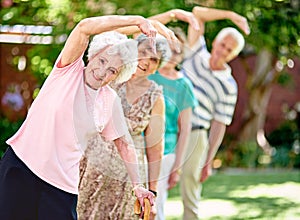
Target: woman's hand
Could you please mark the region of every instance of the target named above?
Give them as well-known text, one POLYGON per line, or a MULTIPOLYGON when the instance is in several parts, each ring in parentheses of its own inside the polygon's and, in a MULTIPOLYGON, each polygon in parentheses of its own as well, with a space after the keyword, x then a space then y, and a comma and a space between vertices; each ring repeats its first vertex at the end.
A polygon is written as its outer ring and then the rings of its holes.
POLYGON ((165 25, 158 21, 154 20, 149 20, 154 27, 155 27, 159 34, 160 34, 166 38, 167 40, 172 41, 178 41, 178 40, 173 31, 166 27, 165 25))
POLYGON ((156 203, 151 207, 150 217, 149 220, 155 220, 156 214, 157 214, 156 203))
POLYGON ((173 170, 170 174, 168 182, 169 186, 168 189, 169 190, 176 186, 177 182, 178 183, 180 179, 180 171, 178 170, 173 170))
POLYGON ((180 43, 176 36, 175 36, 174 32, 165 26, 165 25, 158 21, 154 20, 149 20, 154 27, 155 27, 159 34, 160 34, 165 37, 168 41, 170 45, 170 47, 175 49, 178 53, 181 52, 180 49, 180 43))
POLYGON ((150 39, 150 45, 154 53, 156 54, 156 44, 155 40, 157 32, 156 28, 152 25, 150 21, 146 19, 144 19, 144 21, 139 24, 138 27, 143 34, 147 35, 150 39))
POLYGON ((200 28, 198 21, 194 14, 192 12, 186 11, 179 9, 175 9, 171 11, 172 18, 173 16, 174 18, 174 19, 183 21, 187 23, 194 29, 198 31, 200 28))
POLYGON ((155 220, 155 219, 157 212, 156 208, 156 204, 155 203, 152 207, 150 204, 149 200, 147 199, 144 200, 145 206, 144 213, 142 213, 141 206, 138 199, 136 199, 134 206, 134 212, 137 216, 138 214, 140 218, 147 220, 155 220))
POLYGON ((153 193, 144 188, 145 187, 141 184, 137 185, 133 188, 133 190, 134 194, 137 198, 140 204, 142 209, 141 212, 140 217, 142 217, 144 215, 145 207, 144 199, 148 199, 150 203, 151 206, 155 205, 154 204, 154 199, 155 197, 153 193))
POLYGON ((146 35, 151 38, 155 38, 157 33, 157 30, 155 28, 148 19, 144 19, 138 26, 138 27, 142 33, 146 35))

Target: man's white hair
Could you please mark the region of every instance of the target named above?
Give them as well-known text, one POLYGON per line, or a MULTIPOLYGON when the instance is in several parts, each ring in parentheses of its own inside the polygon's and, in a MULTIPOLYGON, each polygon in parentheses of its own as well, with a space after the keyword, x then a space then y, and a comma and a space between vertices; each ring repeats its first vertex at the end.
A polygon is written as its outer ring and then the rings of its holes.
POLYGON ((245 43, 245 41, 243 35, 238 31, 235 28, 231 27, 227 27, 222 29, 221 30, 217 35, 216 37, 216 41, 220 41, 221 40, 225 37, 229 35, 233 37, 237 42, 237 47, 232 52, 233 55, 238 55, 244 47, 245 43))
POLYGON ((117 83, 121 83, 126 81, 130 79, 132 75, 136 70, 138 62, 137 57, 138 59, 138 53, 137 42, 132 39, 128 39, 127 36, 114 31, 108 31, 110 32, 105 32, 94 36, 89 46, 88 53, 88 59, 89 59, 98 53, 102 49, 108 46, 113 46, 108 49, 107 53, 111 55, 118 54, 120 55, 122 62, 123 60, 123 65, 118 76, 114 81, 117 83))
MULTIPOLYGON (((166 64, 170 59, 172 55, 172 53, 168 42, 166 38, 163 36, 159 34, 157 34, 156 37, 155 42, 156 40, 156 51, 160 53, 161 55, 160 59, 160 63, 159 68, 160 68, 166 64)), ((136 39, 139 45, 140 44, 146 40, 147 40, 151 39, 144 34, 140 34, 136 39)))

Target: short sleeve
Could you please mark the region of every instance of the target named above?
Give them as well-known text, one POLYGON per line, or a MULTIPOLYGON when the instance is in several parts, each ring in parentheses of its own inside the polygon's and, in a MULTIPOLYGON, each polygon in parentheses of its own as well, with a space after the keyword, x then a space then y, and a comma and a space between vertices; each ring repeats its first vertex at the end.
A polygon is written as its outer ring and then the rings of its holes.
POLYGON ((184 58, 186 59, 190 58, 196 54, 200 53, 198 52, 203 52, 203 51, 207 52, 207 49, 205 40, 204 36, 201 36, 197 41, 191 48, 185 47, 184 52, 184 58))
POLYGON ((102 136, 109 140, 114 140, 125 135, 127 137, 129 134, 128 128, 126 124, 126 121, 122 107, 120 98, 117 96, 116 96, 111 109, 111 113, 106 125, 102 131, 102 136))
POLYGON ((182 93, 181 91, 182 96, 180 97, 181 99, 181 107, 180 111, 181 111, 187 108, 195 108, 193 107, 197 106, 197 101, 195 97, 193 92, 193 88, 192 84, 187 78, 183 78, 182 83, 182 93))
POLYGON ((71 74, 75 72, 83 73, 79 71, 77 71, 78 68, 82 69, 84 67, 84 63, 82 59, 84 54, 83 52, 75 61, 68 65, 64 67, 58 67, 59 62, 61 61, 62 53, 60 53, 56 60, 52 71, 50 75, 53 74, 62 74, 69 73, 71 74), (71 70, 73 71, 70 71, 71 70))

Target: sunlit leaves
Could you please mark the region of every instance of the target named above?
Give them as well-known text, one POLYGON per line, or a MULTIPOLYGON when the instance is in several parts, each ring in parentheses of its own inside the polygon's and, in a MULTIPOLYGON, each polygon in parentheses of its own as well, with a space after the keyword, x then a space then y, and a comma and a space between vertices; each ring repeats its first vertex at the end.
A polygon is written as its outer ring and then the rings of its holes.
MULTIPOLYGON (((9 8, 1 8, 0 17, 2 20, 2 24, 8 24, 13 25, 17 24, 38 25, 52 25, 55 42, 64 42, 64 40, 60 40, 61 36, 66 36, 82 18, 93 16, 99 16, 107 14, 118 14, 122 15, 129 14, 139 14, 147 17, 174 8, 180 8, 189 10, 194 6, 195 2, 205 2, 203 1, 180 1, 138 0, 133 1, 115 0, 88 0, 84 1, 76 0, 33 0, 27 1, 19 0, 15 0, 13 6, 9 8)), ((250 36, 245 36, 247 43, 251 45, 258 52, 261 48, 265 47, 273 53, 277 57, 284 56, 289 57, 296 56, 300 56, 300 20, 299 5, 300 0, 248 0, 230 1, 216 0, 216 8, 228 9, 233 10, 247 17, 249 21, 251 32, 250 36)), ((211 41, 222 27, 227 26, 235 26, 230 20, 209 22, 206 28, 208 47, 210 47, 211 41)), ((46 56, 50 53, 56 55, 63 45, 55 45, 46 52, 39 51, 40 56, 46 56)), ((48 59, 53 63, 56 57, 51 55, 48 59)), ((177 24, 185 26, 178 22, 177 24)))

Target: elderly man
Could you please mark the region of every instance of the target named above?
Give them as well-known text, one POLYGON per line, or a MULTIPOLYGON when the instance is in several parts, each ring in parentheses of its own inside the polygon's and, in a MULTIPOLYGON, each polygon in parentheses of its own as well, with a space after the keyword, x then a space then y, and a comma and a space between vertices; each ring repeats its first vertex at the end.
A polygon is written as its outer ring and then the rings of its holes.
POLYGON ((211 172, 212 161, 223 139, 227 125, 231 123, 237 99, 237 85, 235 80, 231 74, 231 69, 227 63, 234 59, 244 47, 244 38, 235 28, 229 27, 222 29, 213 41, 211 53, 208 52, 204 36, 206 22, 211 21, 225 19, 229 19, 242 30, 246 34, 250 33, 249 27, 246 18, 232 11, 195 6, 192 12, 184 11, 180 9, 174 9, 150 18, 159 21, 164 24, 173 21, 180 20, 189 23, 185 59, 182 65, 182 71, 191 81, 194 87, 194 94, 198 101, 199 106, 194 108, 192 118, 192 130, 188 146, 185 155, 181 178, 181 189, 184 207, 184 219, 189 220, 199 219, 198 209, 202 186, 201 183, 206 180, 211 172), (195 19, 201 29, 195 28, 195 19))

